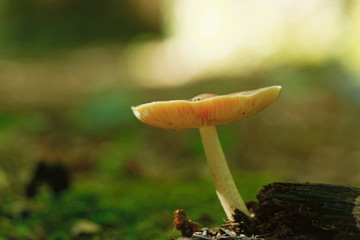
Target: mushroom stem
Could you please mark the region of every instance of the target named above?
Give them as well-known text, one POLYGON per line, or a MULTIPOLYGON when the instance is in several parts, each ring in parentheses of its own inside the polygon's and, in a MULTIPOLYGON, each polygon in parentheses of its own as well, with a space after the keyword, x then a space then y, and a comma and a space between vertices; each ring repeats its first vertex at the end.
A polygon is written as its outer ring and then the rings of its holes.
POLYGON ((251 216, 243 200, 238 191, 234 182, 222 149, 215 126, 208 126, 199 128, 202 141, 207 159, 208 164, 214 183, 218 197, 223 207, 226 214, 229 219, 234 220, 232 215, 237 208, 248 216, 251 216))

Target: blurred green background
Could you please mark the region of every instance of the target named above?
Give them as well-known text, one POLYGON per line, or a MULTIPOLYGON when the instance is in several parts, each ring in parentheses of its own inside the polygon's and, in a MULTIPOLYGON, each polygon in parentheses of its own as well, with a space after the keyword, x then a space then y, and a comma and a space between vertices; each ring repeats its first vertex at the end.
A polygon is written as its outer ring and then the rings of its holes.
MULTIPOLYGON (((255 200, 260 186, 276 181, 307 181, 358 186, 360 181, 360 67, 360 2, 353 0, 289 0, 245 0, 241 1, 189 0, 0 0, 0 239, 166 239, 169 235, 180 236, 172 230, 173 211, 178 208, 184 208, 190 218, 205 226, 219 226, 225 216, 217 198, 207 166, 197 129, 170 131, 150 127, 137 120, 129 107, 157 100, 188 99, 202 93, 224 94, 273 85, 282 85, 282 91, 276 102, 263 112, 248 119, 218 127, 218 132, 234 178, 241 193, 246 201, 255 200), (38 184, 36 193, 30 197, 27 192, 40 164, 62 167, 69 179, 69 188, 54 195, 50 184, 38 184)), ((53 175, 60 182, 67 179, 53 175)))

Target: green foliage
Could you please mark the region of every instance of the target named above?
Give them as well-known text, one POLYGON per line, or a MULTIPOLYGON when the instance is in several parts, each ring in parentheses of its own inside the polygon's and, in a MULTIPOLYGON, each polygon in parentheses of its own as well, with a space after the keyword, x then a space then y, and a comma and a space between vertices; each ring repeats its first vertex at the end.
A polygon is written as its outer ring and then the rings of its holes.
POLYGON ((72 48, 97 43, 126 42, 138 35, 148 32, 154 35, 160 35, 160 31, 159 26, 150 24, 139 15, 134 5, 127 1, 95 0, 81 0, 73 1, 69 0, 57 1, 37 1, 1 0, 0 3, 1 8, 0 13, 0 42, 2 46, 8 46, 1 49, 0 54, 20 55, 46 53, 68 48, 72 48))
POLYGON ((126 94, 117 92, 103 92, 105 93, 95 95, 90 97, 81 108, 77 110, 77 112, 73 114, 73 119, 75 126, 83 132, 91 134, 97 134, 116 130, 121 132, 125 132, 124 131, 134 118, 130 108, 132 102, 132 97, 126 94))

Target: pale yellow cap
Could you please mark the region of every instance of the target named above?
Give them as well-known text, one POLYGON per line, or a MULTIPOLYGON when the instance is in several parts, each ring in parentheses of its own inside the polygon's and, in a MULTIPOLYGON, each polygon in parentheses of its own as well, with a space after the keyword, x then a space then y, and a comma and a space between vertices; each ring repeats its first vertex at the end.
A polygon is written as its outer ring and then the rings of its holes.
POLYGON ((135 115, 139 120, 151 126, 166 129, 183 129, 217 125, 231 122, 243 119, 251 116, 259 112, 269 106, 278 96, 282 86, 271 86, 254 90, 246 91, 225 95, 203 94, 188 100, 155 101, 155 102, 144 104, 132 108, 135 115))

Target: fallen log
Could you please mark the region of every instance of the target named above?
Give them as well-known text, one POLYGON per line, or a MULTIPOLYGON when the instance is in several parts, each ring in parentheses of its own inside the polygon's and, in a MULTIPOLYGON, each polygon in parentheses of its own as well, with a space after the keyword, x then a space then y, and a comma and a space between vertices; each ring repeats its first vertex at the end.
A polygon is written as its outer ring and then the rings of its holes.
POLYGON ((257 234, 265 236, 267 235, 276 239, 288 239, 291 237, 302 237, 302 239, 360 239, 360 188, 336 185, 307 183, 273 183, 262 188, 257 197, 259 202, 255 210, 255 218, 254 218, 257 234))
POLYGON ((255 216, 250 219, 239 211, 235 211, 234 222, 229 221, 220 228, 209 229, 205 228, 199 232, 195 232, 191 239, 248 239, 279 240, 283 239, 290 240, 300 239, 319 240, 351 240, 360 239, 360 188, 336 185, 308 183, 273 183, 263 187, 257 196, 258 203, 248 204, 249 209, 255 216), (224 231, 224 228, 229 229, 229 231, 224 231), (204 234, 208 232, 213 234, 204 234))

